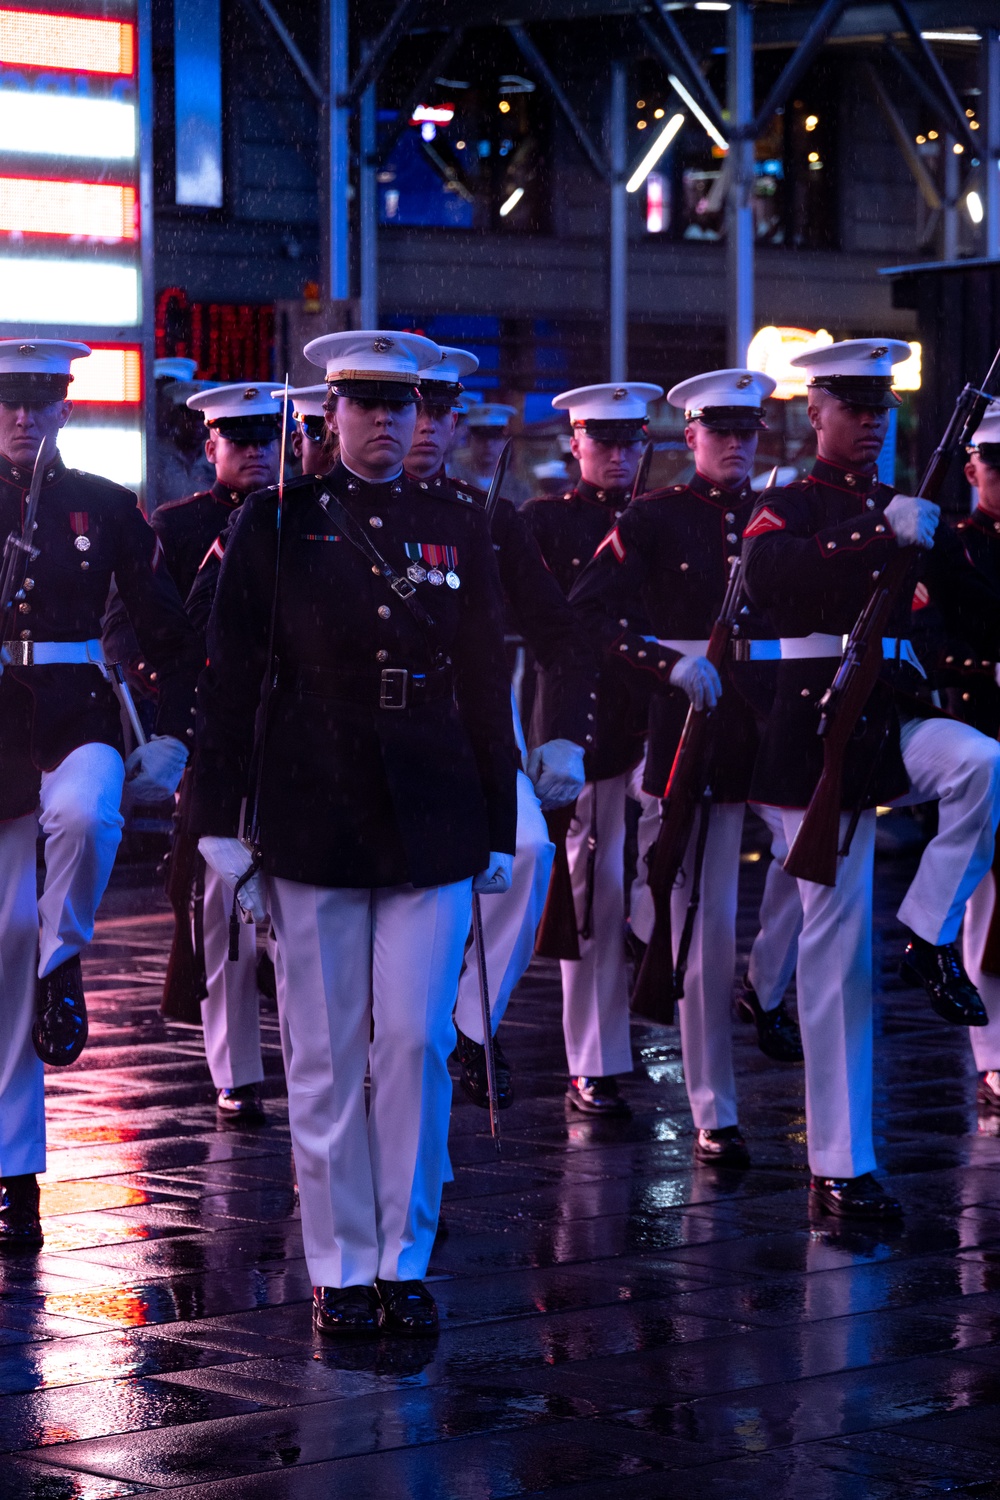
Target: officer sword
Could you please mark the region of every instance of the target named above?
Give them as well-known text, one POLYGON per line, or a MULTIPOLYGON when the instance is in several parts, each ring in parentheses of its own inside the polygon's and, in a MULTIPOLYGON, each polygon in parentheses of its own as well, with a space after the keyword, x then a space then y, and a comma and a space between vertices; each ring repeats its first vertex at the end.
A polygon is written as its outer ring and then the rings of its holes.
POLYGON ((491 1135, 499 1158, 502 1154, 500 1132, 498 1095, 485 943, 484 939, 480 896, 478 892, 473 892, 473 931, 477 956, 481 1002, 491 1135))

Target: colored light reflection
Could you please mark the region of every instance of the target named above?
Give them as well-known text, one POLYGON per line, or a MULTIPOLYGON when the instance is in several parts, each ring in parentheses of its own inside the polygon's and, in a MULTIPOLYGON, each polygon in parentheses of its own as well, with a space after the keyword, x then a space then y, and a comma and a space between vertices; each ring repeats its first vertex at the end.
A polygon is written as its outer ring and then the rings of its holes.
MULTIPOLYGON (((71 368, 73 378, 69 394, 74 403, 94 403, 139 404, 142 398, 141 355, 139 349, 111 348, 92 348, 90 357, 73 361, 71 368)), ((134 1137, 111 1133, 106 1139, 120 1140, 134 1137)))
POLYGON ((88 237, 109 240, 136 239, 138 235, 136 191, 133 187, 95 183, 0 177, 0 231, 88 237))
POLYGON ((128 265, 57 258, 4 257, 0 258, 0 321, 16 323, 34 322, 75 326, 83 317, 91 325, 110 326, 135 325, 139 320, 139 284, 137 267, 128 265))
POLYGON ((2 89, 0 93, 0 150, 25 155, 51 155, 67 158, 94 157, 115 160, 132 160, 136 153, 136 131, 135 108, 131 103, 28 90, 2 89))
POLYGON ((0 9, 0 62, 14 65, 131 76, 135 63, 135 28, 130 24, 111 20, 8 9, 0 9))

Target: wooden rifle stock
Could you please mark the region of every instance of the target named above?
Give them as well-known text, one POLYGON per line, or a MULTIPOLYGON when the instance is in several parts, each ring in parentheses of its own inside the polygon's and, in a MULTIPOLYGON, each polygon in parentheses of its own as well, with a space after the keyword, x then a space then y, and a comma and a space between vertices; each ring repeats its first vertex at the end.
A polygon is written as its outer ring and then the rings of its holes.
MULTIPOLYGON (((900 547, 881 571, 870 598, 849 636, 838 672, 819 705, 823 711, 818 731, 823 737, 824 768, 783 865, 791 876, 831 887, 836 883, 838 854, 840 850, 840 821, 844 764, 848 747, 879 677, 884 663, 882 641, 897 603, 912 583, 912 569, 919 552, 915 546, 900 547)), ((954 454, 968 445, 990 398, 978 388, 967 384, 960 394, 944 434, 927 467, 917 491, 918 497, 934 501, 939 494, 954 454)), ((999 349, 983 386, 991 383, 1000 361, 999 349)))
POLYGON ((563 960, 580 960, 578 926, 566 845, 569 828, 575 814, 575 803, 548 810, 544 814, 550 838, 555 845, 555 854, 546 901, 536 937, 535 952, 538 956, 563 960))
POLYGON ((165 1018, 189 1024, 202 1024, 201 1003, 208 994, 203 957, 197 953, 192 936, 191 906, 200 862, 196 839, 189 833, 187 811, 189 802, 190 772, 186 772, 182 781, 177 809, 174 816, 174 834, 167 867, 166 891, 174 916, 174 929, 160 1009, 165 1018))
MULTIPOLYGON (((632 1011, 639 1017, 664 1025, 672 1024, 675 1002, 682 997, 683 987, 677 981, 674 960, 671 920, 671 899, 687 850, 697 809, 706 790, 706 745, 711 711, 690 705, 663 798, 660 827, 650 863, 649 885, 655 912, 653 931, 637 976, 631 1002, 632 1011)), ((719 618, 714 623, 705 656, 718 671, 722 666, 730 644, 741 589, 739 557, 731 565, 729 582, 719 618)))

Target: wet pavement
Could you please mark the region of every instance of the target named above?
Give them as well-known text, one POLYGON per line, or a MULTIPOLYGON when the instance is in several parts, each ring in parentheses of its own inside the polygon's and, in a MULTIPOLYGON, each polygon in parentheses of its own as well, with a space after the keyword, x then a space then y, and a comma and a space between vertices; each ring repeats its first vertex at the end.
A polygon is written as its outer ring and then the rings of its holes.
MULTIPOLYGON (((91 1042, 78 1065, 47 1078, 50 1152, 42 1199, 45 1251, 0 1263, 0 1497, 4 1500, 101 1500, 159 1492, 202 1500, 473 1500, 510 1496, 852 1500, 948 1493, 1000 1498, 1000 1125, 977 1117, 968 1035, 941 1022, 893 977, 902 939, 890 915, 905 883, 905 860, 881 865, 876 964, 884 976, 876 1016, 876 1117, 882 1174, 907 1206, 906 1226, 887 1233, 808 1218, 801 1068, 769 1063, 746 1026, 737 1025, 741 1108, 755 1166, 739 1176, 694 1168, 676 1031, 638 1026, 632 1122, 594 1122, 566 1112, 556 966, 535 966, 512 1003, 503 1038, 516 1070, 517 1104, 503 1115, 504 1160, 494 1161, 485 1115, 456 1094, 451 1141, 456 1180, 446 1191, 446 1229, 431 1268, 443 1324, 438 1341, 337 1347, 313 1337, 294 1189, 275 1014, 264 1006, 269 1126, 255 1131, 219 1130, 199 1032, 163 1023, 157 1011, 171 920, 155 888, 114 887, 85 965, 92 1016, 91 1042)), ((763 865, 749 862, 739 938, 746 951, 763 865)))

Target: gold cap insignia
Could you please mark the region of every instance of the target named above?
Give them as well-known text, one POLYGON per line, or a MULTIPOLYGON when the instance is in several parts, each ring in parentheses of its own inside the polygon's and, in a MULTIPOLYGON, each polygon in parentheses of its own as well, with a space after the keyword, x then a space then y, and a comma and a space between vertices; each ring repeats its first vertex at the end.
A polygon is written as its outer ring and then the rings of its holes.
POLYGON ((737 388, 741 390, 745 389, 753 383, 753 376, 745 374, 739 377, 736 383, 737 388))
POLYGON ((888 352, 888 346, 877 346, 872 350, 870 358, 877 359, 885 356, 888 352))
POLYGON ((619 387, 614 390, 612 397, 613 400, 621 400, 627 398, 628 392, 626 388, 622 387, 619 387))
POLYGON ((379 336, 373 342, 372 347, 374 352, 381 354, 386 353, 394 347, 394 340, 384 336, 379 336))
POLYGON ((18 353, 22 355, 28 355, 36 352, 36 347, 32 344, 24 344, 19 347, 18 353))
POLYGON ((259 389, 255 387, 249 387, 244 391, 243 398, 245 400, 251 400, 257 398, 259 394, 259 389))

